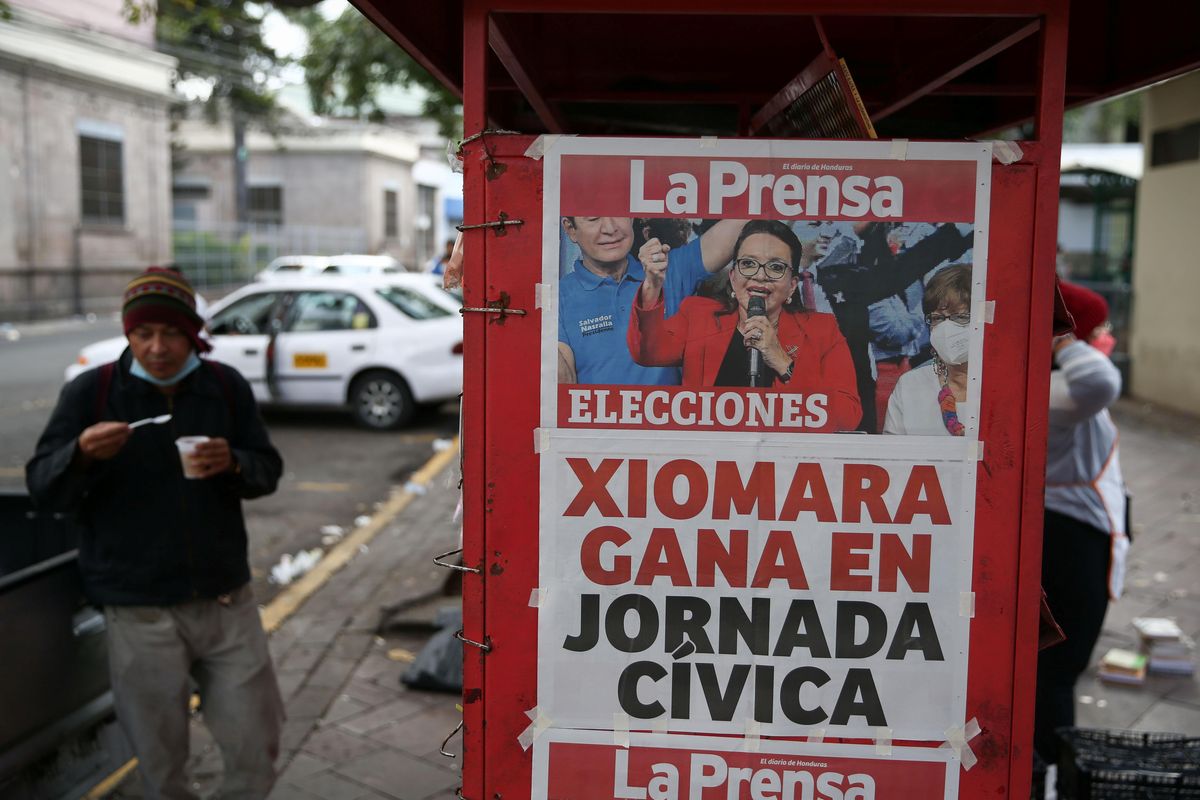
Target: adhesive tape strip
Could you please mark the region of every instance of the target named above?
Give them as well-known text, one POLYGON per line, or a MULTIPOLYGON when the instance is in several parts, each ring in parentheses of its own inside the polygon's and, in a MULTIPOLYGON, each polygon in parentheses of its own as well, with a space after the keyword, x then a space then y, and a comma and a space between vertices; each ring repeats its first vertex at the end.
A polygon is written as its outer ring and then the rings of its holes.
POLYGON ((542 453, 548 450, 550 442, 550 429, 538 427, 534 429, 534 447, 535 453, 542 453))
POLYGON ((964 770, 969 770, 979 761, 967 742, 982 733, 977 718, 972 718, 964 727, 955 726, 946 730, 946 740, 941 747, 954 750, 957 754, 964 770))
POLYGON ((742 745, 742 750, 748 752, 758 752, 760 748, 760 732, 761 728, 760 724, 757 720, 749 719, 746 722, 746 727, 745 734, 742 745))
POLYGON ((974 618, 975 614, 975 594, 972 592, 960 592, 959 617, 974 618))
POLYGON ((998 140, 991 142, 993 157, 1003 165, 1007 165, 1019 161, 1023 156, 1023 150, 1016 142, 1007 140, 998 140))
POLYGON ((718 141, 717 137, 713 136, 700 136, 699 147, 701 149, 714 149, 717 147, 718 141))
POLYGON ((669 730, 669 719, 665 716, 652 720, 650 723, 650 730, 655 733, 666 734, 669 730))
POLYGON ((528 605, 534 608, 540 608, 544 602, 547 591, 539 588, 533 588, 531 592, 528 605))
POLYGON ((542 715, 538 707, 535 707, 526 711, 524 714, 532 720, 528 726, 518 735, 518 741, 523 750, 528 750, 529 746, 547 729, 553 724, 550 719, 542 715))
POLYGON ((628 749, 630 741, 629 723, 629 719, 628 715, 622 712, 615 712, 613 715, 613 722, 614 744, 619 747, 628 749))
POLYGON ((824 728, 819 728, 807 736, 807 741, 811 743, 820 743, 824 740, 826 729, 824 728))
POLYGON ((879 755, 891 756, 892 752, 892 729, 889 727, 878 727, 876 730, 875 745, 876 743, 876 753, 879 755))
POLYGON ((891 146, 890 158, 896 160, 906 160, 909 141, 908 139, 892 139, 891 146))
POLYGON ((541 159, 544 154, 545 146, 545 141, 548 135, 544 134, 535 138, 527 148, 523 155, 535 160, 541 159))
POLYGON ((553 147, 553 146, 559 135, 551 134, 543 134, 534 139, 523 155, 535 160, 540 160, 544 155, 546 151, 553 147))

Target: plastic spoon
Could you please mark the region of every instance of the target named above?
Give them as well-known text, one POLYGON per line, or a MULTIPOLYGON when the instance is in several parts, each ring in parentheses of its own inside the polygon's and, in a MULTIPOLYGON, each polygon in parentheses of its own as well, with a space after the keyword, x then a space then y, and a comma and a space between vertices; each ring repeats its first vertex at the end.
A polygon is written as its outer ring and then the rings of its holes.
POLYGON ((143 425, 156 424, 164 424, 172 419, 171 413, 142 419, 132 423, 129 425, 130 429, 135 429, 143 425))

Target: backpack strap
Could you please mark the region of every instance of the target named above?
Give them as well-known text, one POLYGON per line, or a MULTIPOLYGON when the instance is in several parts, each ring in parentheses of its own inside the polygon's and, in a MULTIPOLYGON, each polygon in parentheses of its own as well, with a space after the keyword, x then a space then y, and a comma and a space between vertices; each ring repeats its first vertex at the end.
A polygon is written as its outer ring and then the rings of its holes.
POLYGON ((230 414, 231 419, 236 420, 234 390, 232 383, 226 370, 219 362, 210 361, 206 360, 205 362, 210 368, 219 383, 230 414))
POLYGON ((94 407, 94 422, 100 422, 107 408, 109 394, 117 362, 109 362, 98 367, 98 381, 94 407))
MULTIPOLYGON (((108 404, 108 398, 117 362, 109 362, 98 367, 98 380, 94 410, 94 422, 100 422, 108 404)), ((234 395, 234 390, 227 372, 218 362, 204 361, 216 377, 230 414, 231 419, 236 419, 234 395)))

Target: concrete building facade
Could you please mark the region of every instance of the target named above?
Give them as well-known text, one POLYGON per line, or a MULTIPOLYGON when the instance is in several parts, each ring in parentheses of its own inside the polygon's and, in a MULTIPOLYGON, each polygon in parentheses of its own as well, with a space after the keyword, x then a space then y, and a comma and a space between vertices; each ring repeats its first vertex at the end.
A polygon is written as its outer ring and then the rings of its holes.
POLYGON ((1132 357, 1133 394, 1191 414, 1200 415, 1200 339, 1195 322, 1200 291, 1200 251, 1194 239, 1197 223, 1196 187, 1200 185, 1200 72, 1195 72, 1149 89, 1143 97, 1142 121, 1145 167, 1138 191, 1135 255, 1132 357))
MULTIPOLYGON (((410 269, 420 269, 429 255, 430 229, 437 224, 421 207, 432 202, 439 209, 446 190, 423 177, 428 168, 419 166, 422 150, 417 136, 381 126, 339 121, 303 122, 296 120, 280 132, 249 131, 246 138, 250 220, 254 228, 277 227, 295 234, 306 229, 322 232, 329 241, 334 231, 358 231, 357 241, 365 252, 392 255, 410 269)), ((190 120, 179 125, 177 139, 182 148, 174 181, 174 218, 178 227, 193 225, 200 231, 236 223, 232 134, 229 126, 190 120)))
MULTIPOLYGON (((64 0, 14 0, 12 19, 0 22, 0 309, 61 292, 54 288, 80 270, 102 285, 110 273, 127 272, 170 258, 170 149, 168 108, 174 97, 171 84, 175 61, 153 50, 153 26, 134 26, 123 21, 121 0, 69 3, 64 0)), ((104 293, 103 286, 88 286, 84 294, 104 293)))

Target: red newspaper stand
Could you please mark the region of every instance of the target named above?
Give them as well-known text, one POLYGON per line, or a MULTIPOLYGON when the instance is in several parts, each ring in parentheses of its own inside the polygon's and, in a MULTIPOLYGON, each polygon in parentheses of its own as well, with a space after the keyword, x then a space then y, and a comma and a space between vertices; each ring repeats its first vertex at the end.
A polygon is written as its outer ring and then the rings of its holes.
POLYGON ((1102 16, 1053 0, 795 3, 777 0, 654 1, 471 0, 434 7, 358 0, 357 6, 464 100, 466 367, 464 400, 464 798, 983 798, 1028 796, 1037 635, 1043 462, 1063 104, 1096 99, 1197 66, 1192 24, 1178 19, 1135 59, 1117 59, 1116 38, 1151 34, 1146 4, 1116 3, 1102 16), (930 342, 941 362, 911 369, 875 414, 884 361, 867 309, 886 297, 905 305, 904 290, 936 270, 954 275, 936 324, 963 330, 930 342), (991 143, 966 139, 1032 118, 1032 141, 991 143), (689 221, 671 251, 657 220, 689 221), (854 244, 836 264, 827 263, 838 236, 854 244), (950 373, 967 375, 965 398, 947 388, 950 373), (691 296, 708 272, 729 281, 691 296), (757 294, 774 333, 755 327, 757 294), (1068 33, 1081 55, 1067 62, 1068 33))

